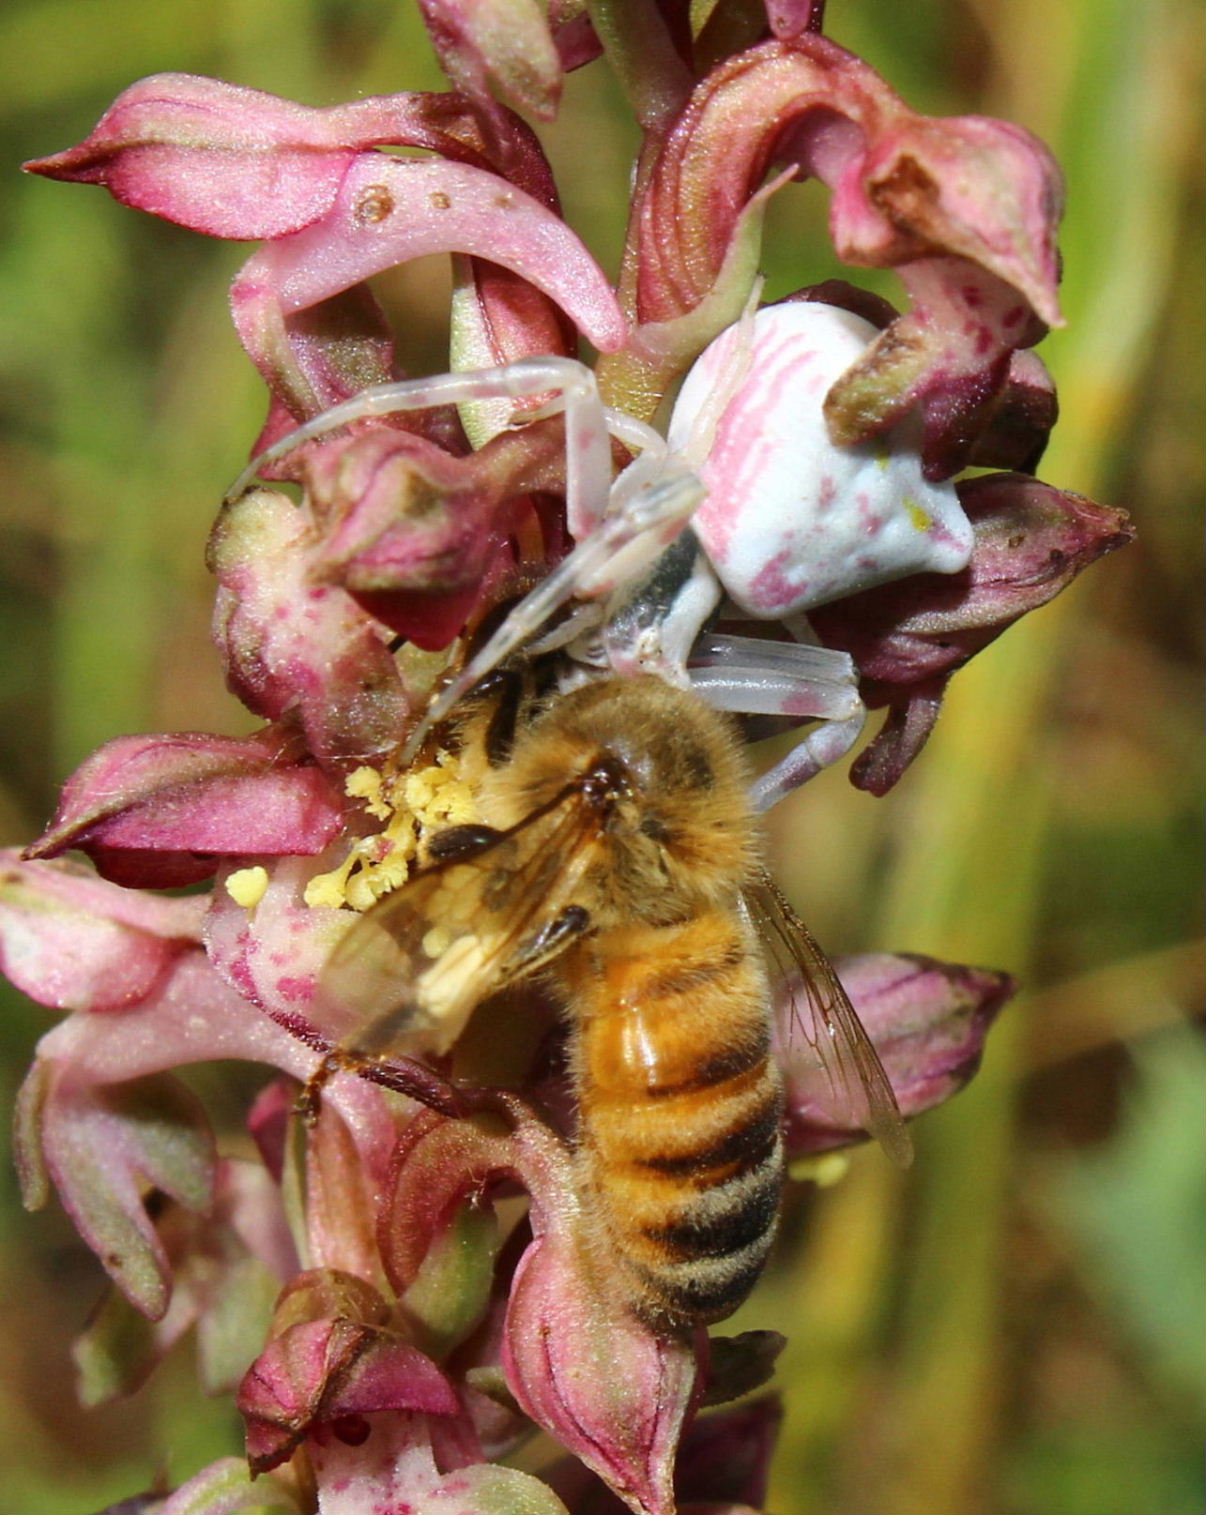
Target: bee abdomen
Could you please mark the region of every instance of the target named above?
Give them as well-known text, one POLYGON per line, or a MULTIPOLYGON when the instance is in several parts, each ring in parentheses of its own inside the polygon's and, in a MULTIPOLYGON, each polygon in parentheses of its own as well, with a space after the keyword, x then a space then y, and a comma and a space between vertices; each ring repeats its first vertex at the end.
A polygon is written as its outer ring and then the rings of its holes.
POLYGON ((578 1061, 584 1174, 598 1220, 632 1280, 632 1303, 637 1312, 662 1325, 685 1326, 723 1318, 744 1299, 764 1264, 775 1230, 782 1179, 782 1093, 770 1050, 768 1002, 761 966, 738 924, 718 912, 682 926, 645 933, 597 972, 579 1032, 578 1061))
POLYGON ((734 1110, 739 1119, 720 1137, 703 1141, 693 1153, 680 1147, 672 1155, 646 1154, 634 1167, 643 1168, 647 1183, 642 1200, 624 1174, 611 1172, 606 1190, 612 1230, 624 1259, 643 1287, 636 1306, 643 1315, 691 1324, 724 1318, 743 1301, 759 1275, 772 1244, 778 1216, 782 1179, 781 1097, 777 1080, 767 1073, 760 1108, 752 1115, 734 1110))

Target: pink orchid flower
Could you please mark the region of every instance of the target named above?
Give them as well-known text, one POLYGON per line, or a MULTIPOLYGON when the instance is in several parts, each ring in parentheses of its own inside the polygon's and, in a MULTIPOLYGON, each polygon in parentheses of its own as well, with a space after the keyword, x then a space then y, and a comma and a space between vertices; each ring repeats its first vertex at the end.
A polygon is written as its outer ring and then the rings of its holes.
MULTIPOLYGON (((264 725, 248 738, 191 732, 115 739, 78 768, 42 838, 0 862, 0 960, 17 986, 64 1017, 43 1039, 18 1103, 17 1154, 27 1204, 58 1196, 114 1285, 78 1351, 90 1400, 132 1390, 184 1333, 196 1332, 207 1384, 236 1394, 247 1445, 165 1496, 160 1515, 236 1511, 266 1502, 333 1515, 419 1510, 741 1515, 761 1505, 780 1407, 766 1385, 783 1338, 766 1332, 727 1337, 642 1316, 585 1216, 574 1075, 563 1022, 538 976, 498 974, 441 1041, 413 1030, 367 1053, 330 990, 340 944, 377 898, 416 900, 510 837, 481 824, 465 734, 430 713, 521 668, 555 673, 541 697, 554 705, 578 684, 652 671, 759 722, 823 722, 781 784, 752 788, 751 812, 850 747, 868 704, 890 712, 853 778, 882 794, 919 752, 954 669, 1131 533, 1122 516, 1032 478, 1055 413, 1051 381, 1030 348, 1060 317, 1056 291, 1060 176, 1042 144, 1006 122, 917 115, 864 63, 820 35, 820 0, 768 6, 771 35, 713 64, 675 5, 592 11, 534 0, 421 0, 452 89, 316 109, 218 81, 167 73, 131 86, 79 146, 26 166, 52 178, 105 185, 119 201, 213 237, 261 242, 233 283, 234 326, 269 391, 261 473, 301 487, 232 490, 210 535, 215 640, 231 688, 264 725), (644 135, 618 289, 564 219, 540 140, 514 111, 551 118, 565 74, 606 50, 644 135), (755 313, 760 222, 769 195, 807 175, 828 186, 833 246, 849 266, 896 268, 912 302, 904 313, 837 280, 755 313), (453 257, 453 375, 405 380, 405 353, 366 281, 433 251, 453 257), (218 1152, 204 1108, 173 1075, 181 1066, 230 1058, 262 1065, 267 1078, 246 1119, 259 1161, 218 1152), (500 1464, 536 1426, 565 1451, 537 1477, 500 1464), (700 354, 667 438, 651 424, 700 354), (751 618, 785 625, 793 643, 741 637, 751 618), (150 890, 209 882, 208 893, 169 899, 150 890), (601 356, 593 371, 574 357, 579 333, 601 356), (969 464, 1011 471, 955 481, 969 464)), ((939 1104, 970 1080, 1012 981, 988 970, 886 953, 839 964, 863 1058, 897 1122, 939 1104)), ((815 1028, 801 1038, 801 981, 780 985, 768 1147, 797 1159, 863 1140, 860 1112, 841 1106, 815 1028)), ((568 904, 542 926, 526 968, 545 962, 584 913, 563 877, 568 904)), ((414 955, 457 977, 438 914, 414 955)), ((462 955, 495 951, 485 926, 456 941, 462 955)), ((507 749, 501 716, 482 746, 507 749)))

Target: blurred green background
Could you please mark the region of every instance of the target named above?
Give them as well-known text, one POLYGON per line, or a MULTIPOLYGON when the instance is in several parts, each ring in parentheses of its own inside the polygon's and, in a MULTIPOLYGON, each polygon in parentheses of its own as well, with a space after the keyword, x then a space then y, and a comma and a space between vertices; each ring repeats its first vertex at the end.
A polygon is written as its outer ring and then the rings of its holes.
MULTIPOLYGON (((1201 10, 1192 0, 831 0, 828 33, 867 58, 917 107, 933 113, 986 112, 1021 122, 1053 146, 1071 184, 1064 232, 1066 328, 1044 344, 1064 411, 1041 476, 1130 511, 1141 536, 963 671, 926 756, 889 798, 876 802, 829 773, 774 816, 786 884, 831 951, 902 948, 1012 969, 1026 986, 991 1040, 984 1070, 967 1094, 917 1125, 918 1162, 907 1176, 860 1152, 843 1184, 791 1199, 780 1258, 738 1323, 790 1332, 781 1378, 789 1408, 769 1507, 784 1515, 1192 1515, 1201 1510, 1203 1165, 1200 908, 1200 510, 1203 492, 1201 10)), ((97 743, 122 732, 176 729, 248 730, 252 720, 227 697, 208 637, 203 544, 218 501, 262 421, 263 397, 226 320, 225 288, 244 254, 119 207, 100 191, 19 178, 18 162, 77 142, 126 83, 161 69, 209 73, 315 104, 442 83, 411 7, 378 0, 173 0, 11 0, 0 16, 0 109, 3 113, 0 570, 0 841, 20 843, 40 831, 64 777, 97 743)), ((185 1352, 130 1403, 82 1414, 74 1405, 69 1347, 101 1289, 99 1270, 57 1210, 24 1216, 8 1163, 0 1164, 0 1481, 6 1509, 79 1515, 238 1446, 229 1406, 198 1405, 185 1352)), ((633 137, 600 65, 571 80, 561 121, 546 136, 571 221, 613 272, 620 247, 633 137)), ((778 196, 769 221, 766 262, 771 296, 837 272, 823 236, 824 194, 813 184, 778 196)), ((424 262, 387 281, 414 370, 444 368, 446 271, 424 262)), ((6 1106, 48 1017, 6 991, 2 1028, 6 1106)))

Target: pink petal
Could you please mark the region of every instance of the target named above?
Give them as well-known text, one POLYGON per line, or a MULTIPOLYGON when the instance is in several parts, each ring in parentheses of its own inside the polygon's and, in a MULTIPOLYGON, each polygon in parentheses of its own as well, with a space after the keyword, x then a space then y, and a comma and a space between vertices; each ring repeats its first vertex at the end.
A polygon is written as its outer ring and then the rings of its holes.
MULTIPOLYGON (((850 768, 850 781, 857 788, 877 796, 888 793, 920 753, 936 725, 948 680, 944 674, 892 691, 887 703, 886 717, 880 728, 855 759, 850 768)), ((874 698, 868 691, 866 698, 874 698)))
POLYGON ((471 1196, 481 1204, 490 1184, 515 1171, 519 1155, 508 1138, 486 1135, 474 1122, 445 1118, 426 1110, 407 1123, 394 1153, 390 1187, 380 1206, 379 1233, 381 1253, 393 1289, 400 1298, 412 1286, 436 1241, 448 1230, 458 1209, 471 1196))
POLYGON ((120 889, 73 862, 22 862, 13 852, 0 852, 0 961, 7 976, 32 999, 56 1009, 99 1011, 124 1009, 149 995, 183 950, 199 939, 203 903, 193 899, 164 899, 120 889))
MULTIPOLYGON (((886 1071, 902 1113, 909 1118, 942 1102, 966 1085, 977 1070, 988 1030, 1015 987, 1008 974, 940 962, 912 954, 869 954, 839 962, 840 977, 886 1071)), ((790 984, 780 1000, 787 1096, 789 1154, 797 1157, 862 1140, 862 1134, 841 1127, 830 1112, 826 1078, 813 1059, 806 1044, 791 1035, 790 984)))
POLYGON ((85 141, 69 151, 25 165, 30 171, 61 179, 104 184, 120 201, 214 236, 249 239, 279 236, 308 224, 326 212, 356 151, 320 129, 324 114, 254 90, 187 74, 161 74, 139 81, 120 95, 85 141))
POLYGON ((662 394, 681 368, 687 312, 697 315, 690 333, 698 349, 736 318, 756 271, 761 200, 794 177, 815 175, 833 190, 829 223, 838 255, 849 264, 898 268, 916 304, 831 391, 826 410, 834 442, 866 441, 920 403, 926 415, 925 460, 928 479, 947 478, 991 420, 991 399, 1007 382, 1011 349, 1031 345, 1059 318, 1055 229, 1062 205, 1062 180, 1046 148, 1018 127, 978 117, 933 119, 913 113, 868 65, 819 35, 806 33, 752 47, 720 64, 700 83, 663 144, 639 206, 638 332, 630 351, 616 360, 608 381, 631 394, 662 394), (778 179, 767 179, 769 168, 791 165, 778 179))
POLYGON ((457 251, 488 259, 517 273, 559 304, 600 351, 613 351, 625 342, 629 330, 608 283, 583 244, 555 214, 523 190, 482 169, 451 162, 392 159, 373 152, 361 155, 349 170, 329 214, 310 227, 266 246, 245 265, 231 292, 235 320, 245 347, 275 389, 290 361, 283 323, 288 314, 311 306, 387 268, 430 253, 457 251))
POLYGON ((985 438, 1010 400, 1008 389, 1014 350, 1040 339, 1044 332, 1015 288, 994 274, 960 257, 919 258, 899 270, 913 302, 912 310, 897 319, 835 383, 825 398, 825 415, 835 444, 859 443, 897 424, 914 405, 922 414, 921 450, 927 480, 946 480, 967 465, 975 454, 992 446, 985 438))
POLYGON ((213 855, 318 853, 338 834, 342 820, 342 797, 320 769, 291 760, 279 732, 235 740, 198 733, 181 733, 164 736, 118 738, 104 745, 67 780, 52 826, 25 855, 45 858, 75 847, 94 855, 102 872, 126 882, 179 883, 213 875, 213 855))
MULTIPOLYGON (((164 1079, 104 1087, 93 1086, 67 1065, 42 1060, 36 1063, 22 1094, 23 1102, 36 1105, 42 1159, 75 1226, 132 1305, 153 1321, 162 1318, 171 1295, 171 1272, 164 1246, 144 1206, 146 1194, 155 1187, 196 1211, 208 1208, 212 1197, 213 1165, 212 1140, 197 1101, 177 1081, 164 1079)), ((27 1151, 21 1155, 25 1171, 36 1170, 37 1159, 27 1151)), ((22 1127, 29 1130, 35 1122, 23 1116, 22 1127)))
POLYGON ((145 1000, 114 1015, 74 1014, 46 1035, 39 1045, 39 1056, 71 1066, 77 1076, 98 1083, 116 1083, 189 1063, 228 1059, 264 1062, 305 1081, 317 1060, 316 1055, 230 988, 217 974, 200 949, 178 955, 168 973, 145 1000))
POLYGON ((280 1465, 317 1426, 386 1409, 415 1409, 442 1415, 457 1415, 460 1405, 452 1386, 434 1363, 388 1328, 389 1308, 370 1286, 353 1276, 319 1269, 296 1277, 282 1296, 272 1339, 244 1377, 237 1403, 246 1424, 249 1462, 258 1473, 280 1465))
POLYGON ((73 1346, 83 1403, 92 1406, 134 1393, 189 1327, 196 1326, 198 1364, 203 1385, 208 1393, 230 1392, 244 1375, 271 1318, 272 1304, 284 1278, 297 1271, 297 1260, 285 1224, 278 1190, 257 1165, 219 1160, 213 1214, 198 1216, 162 1199, 156 1205, 155 1226, 175 1276, 171 1300, 162 1318, 152 1323, 142 1318, 119 1291, 110 1290, 73 1346), (235 1219, 240 1205, 257 1210, 253 1231, 260 1240, 273 1233, 267 1258, 248 1251, 235 1219))
POLYGON ((472 120, 461 103, 447 97, 412 94, 370 98, 325 109, 313 109, 266 93, 199 76, 169 73, 145 78, 121 93, 85 141, 65 152, 24 165, 29 171, 68 181, 102 183, 121 201, 213 236, 246 240, 279 237, 301 229, 328 213, 349 166, 362 150, 387 144, 454 153, 471 153, 472 120), (458 117, 468 117, 468 135, 458 117))
POLYGON ((604 1480, 633 1510, 651 1515, 670 1515, 675 1507, 672 1485, 675 1454, 695 1383, 695 1353, 684 1343, 657 1335, 602 1289, 598 1278, 570 1236, 549 1231, 529 1247, 514 1276, 507 1316, 503 1363, 512 1392, 523 1409, 604 1480))
POLYGON ((562 65, 546 17, 538 0, 419 0, 423 16, 441 64, 453 85, 476 99, 485 111, 498 110, 487 88, 492 83, 503 100, 516 109, 549 121, 555 116, 561 90, 562 65))
POLYGON ((211 535, 208 560, 220 583, 215 606, 215 636, 224 653, 231 685, 249 707, 270 719, 299 718, 309 750, 321 761, 370 761, 395 748, 405 728, 408 705, 395 662, 386 647, 384 630, 336 586, 325 582, 316 566, 317 540, 307 515, 282 494, 260 489, 225 507, 211 535))
POLYGON ((823 37, 806 35, 753 48, 726 61, 707 76, 676 124, 656 167, 642 212, 645 240, 641 293, 643 318, 662 319, 693 305, 706 294, 738 215, 764 176, 769 159, 793 160, 834 189, 831 223, 838 254, 850 263, 895 266, 942 249, 976 261, 1019 289, 1049 324, 1059 319, 1054 300, 1055 263, 1052 228, 1061 200, 1059 173, 1043 146, 1019 128, 982 118, 931 119, 913 113, 869 66, 823 37))

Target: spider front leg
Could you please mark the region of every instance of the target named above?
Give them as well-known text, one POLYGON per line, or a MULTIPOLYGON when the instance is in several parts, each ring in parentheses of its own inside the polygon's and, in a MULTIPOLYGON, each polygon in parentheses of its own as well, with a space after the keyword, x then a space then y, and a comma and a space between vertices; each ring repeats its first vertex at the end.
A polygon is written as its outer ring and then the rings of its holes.
MULTIPOLYGON (((592 371, 574 359, 551 356, 522 360, 506 366, 374 385, 296 428, 253 459, 233 483, 226 496, 228 502, 242 495, 261 471, 304 444, 357 421, 403 412, 489 400, 524 398, 552 393, 550 401, 536 410, 523 412, 522 422, 563 412, 566 430, 566 496, 568 525, 572 535, 586 534, 604 516, 611 484, 610 434, 616 433, 627 446, 634 422, 614 415, 603 406, 592 371)), ((664 452, 663 440, 648 428, 640 428, 649 437, 633 438, 635 445, 646 446, 653 437, 659 451, 664 452)))
MULTIPOLYGON (((694 471, 665 458, 659 477, 611 506, 596 529, 587 533, 567 556, 510 612, 503 624, 431 704, 423 720, 410 737, 403 752, 404 762, 414 755, 427 735, 483 677, 545 628, 556 611, 573 599, 599 604, 594 624, 606 622, 609 606, 626 583, 639 582, 680 533, 704 496, 705 489, 694 471)), ((582 630, 576 620, 573 631, 582 630)))

